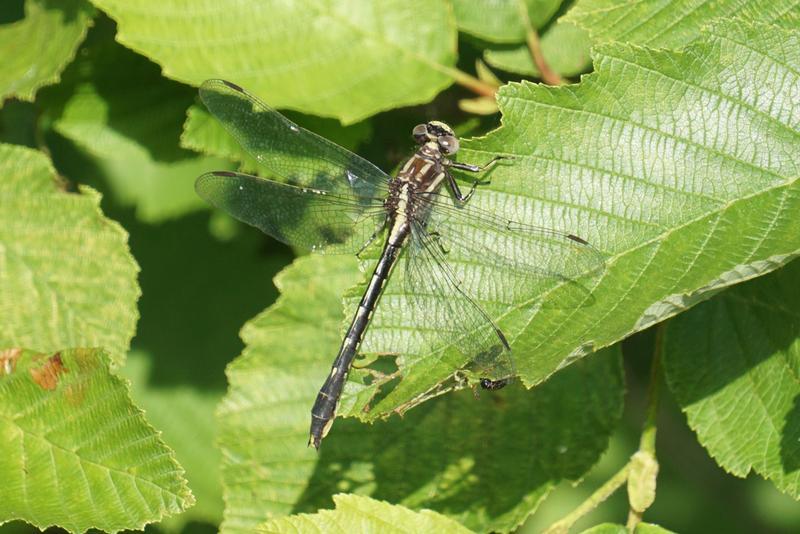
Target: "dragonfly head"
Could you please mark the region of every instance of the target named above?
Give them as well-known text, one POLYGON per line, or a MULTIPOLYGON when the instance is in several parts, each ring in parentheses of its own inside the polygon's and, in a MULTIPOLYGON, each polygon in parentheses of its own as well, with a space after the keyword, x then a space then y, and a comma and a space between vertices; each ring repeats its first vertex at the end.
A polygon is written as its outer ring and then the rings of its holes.
POLYGON ((455 154, 459 148, 459 142, 452 129, 445 123, 438 121, 431 121, 416 126, 413 131, 413 136, 416 142, 421 145, 430 142, 436 142, 440 151, 446 155, 455 154))

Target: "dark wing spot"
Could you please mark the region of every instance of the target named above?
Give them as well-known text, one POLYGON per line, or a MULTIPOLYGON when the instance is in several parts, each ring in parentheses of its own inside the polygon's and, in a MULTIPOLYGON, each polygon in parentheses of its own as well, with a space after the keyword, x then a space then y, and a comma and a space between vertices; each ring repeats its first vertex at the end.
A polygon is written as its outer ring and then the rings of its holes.
POLYGON ((213 171, 212 174, 216 176, 229 177, 236 177, 237 175, 236 173, 228 171, 213 171))
POLYGON ((237 85, 231 82, 224 80, 222 80, 222 84, 223 83, 230 88, 236 91, 243 93, 245 93, 244 89, 237 85))
POLYGON ((60 375, 68 371, 67 370, 61 357, 60 351, 56 353, 47 359, 44 364, 39 367, 30 369, 30 373, 34 381, 41 387, 46 390, 54 390, 57 386, 60 375))
POLYGON ((318 229, 319 235, 323 238, 325 243, 332 244, 338 244, 345 243, 349 236, 349 232, 340 227, 330 226, 320 226, 318 229))
POLYGON ((572 234, 568 234, 566 237, 574 241, 584 245, 589 245, 589 243, 585 240, 579 237, 572 234))

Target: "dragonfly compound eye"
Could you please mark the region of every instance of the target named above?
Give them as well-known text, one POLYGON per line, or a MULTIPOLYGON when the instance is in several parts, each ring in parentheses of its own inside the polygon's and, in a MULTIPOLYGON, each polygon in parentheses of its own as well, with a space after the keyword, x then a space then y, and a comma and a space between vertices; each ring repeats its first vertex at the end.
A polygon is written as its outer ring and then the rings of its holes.
POLYGON ((457 152, 459 148, 459 143, 456 137, 448 135, 438 137, 438 143, 443 153, 450 155, 457 152))
POLYGON ((429 140, 429 136, 426 124, 419 124, 414 128, 412 133, 413 137, 418 144, 423 144, 429 140))

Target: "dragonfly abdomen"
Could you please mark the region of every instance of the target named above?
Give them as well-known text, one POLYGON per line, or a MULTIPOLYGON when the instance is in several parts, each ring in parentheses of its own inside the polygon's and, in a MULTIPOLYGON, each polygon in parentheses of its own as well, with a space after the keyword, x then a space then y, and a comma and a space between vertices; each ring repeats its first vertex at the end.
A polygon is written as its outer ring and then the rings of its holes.
POLYGON ((365 292, 360 302, 357 310, 326 380, 319 392, 311 411, 312 417, 310 432, 309 445, 318 449, 322 440, 328 432, 333 422, 340 397, 351 366, 384 285, 400 253, 402 244, 408 232, 407 227, 404 231, 402 224, 398 231, 391 232, 365 292))

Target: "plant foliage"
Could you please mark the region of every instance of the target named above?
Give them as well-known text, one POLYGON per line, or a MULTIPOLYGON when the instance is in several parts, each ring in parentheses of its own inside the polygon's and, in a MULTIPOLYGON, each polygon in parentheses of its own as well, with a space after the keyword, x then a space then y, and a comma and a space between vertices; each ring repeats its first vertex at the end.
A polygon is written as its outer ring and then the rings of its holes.
MULTIPOLYGON (((671 424, 659 426, 659 406, 674 398, 709 463, 739 478, 753 473, 794 507, 781 518, 796 525, 800 483, 800 334, 800 144, 800 2, 796 0, 573 0, 201 1, 155 0, 25 0, 0 6, 0 301, 0 496, 0 525, 18 519, 40 528, 56 525, 69 531, 142 529, 149 522, 174 533, 203 521, 224 532, 385 531, 510 532, 529 520, 557 531, 666 533, 675 528, 777 530, 778 518, 753 518, 746 509, 717 514, 704 503, 730 500, 726 483, 719 497, 670 471, 671 464, 688 465, 671 424), (581 236, 597 248, 604 265, 570 279, 536 278, 490 261, 517 253, 484 225, 466 225, 447 238, 472 245, 446 251, 448 261, 510 340, 517 380, 499 392, 473 390, 455 376, 472 358, 449 346, 425 349, 413 334, 433 325, 408 311, 422 296, 408 293, 401 261, 390 277, 346 386, 338 417, 319 454, 306 448, 309 411, 379 255, 381 238, 357 258, 297 255, 206 207, 192 189, 195 178, 206 171, 236 169, 273 179, 269 166, 255 161, 197 100, 197 86, 210 77, 238 83, 299 124, 393 171, 410 151, 412 126, 431 119, 447 120, 462 139, 458 161, 482 164, 498 154, 514 158, 494 168, 469 202, 497 216, 581 236), (621 515, 582 516, 625 484, 629 494, 621 515), (584 502, 554 505, 566 483, 580 484, 584 502), (631 352, 639 342, 652 354, 650 379, 631 352), (692 514, 673 504, 662 483, 702 509, 692 514), (642 429, 634 444, 625 425, 632 416, 642 429)), ((557 268, 559 257, 541 257, 542 272, 557 268)))

